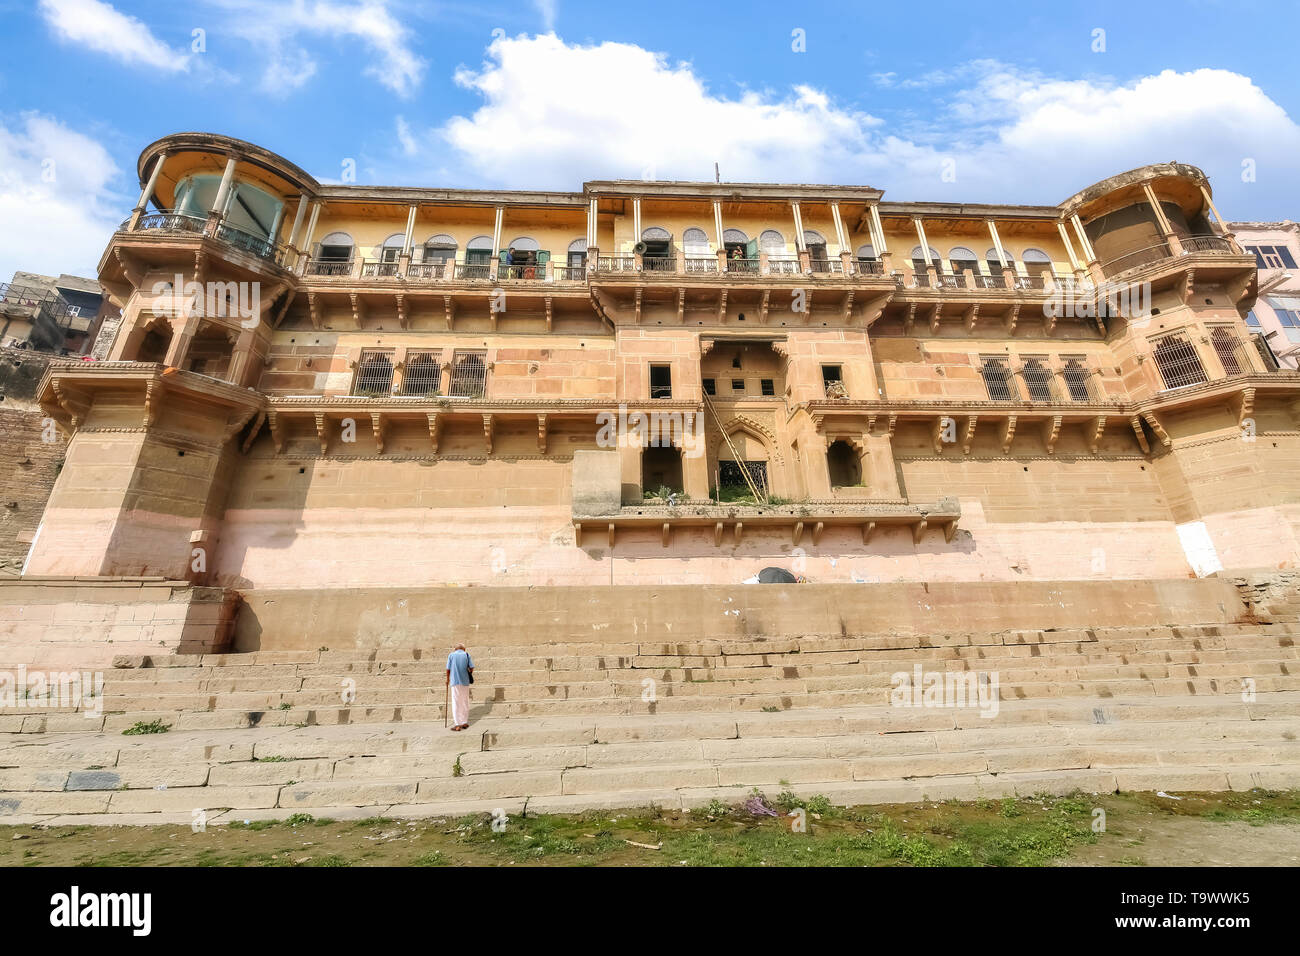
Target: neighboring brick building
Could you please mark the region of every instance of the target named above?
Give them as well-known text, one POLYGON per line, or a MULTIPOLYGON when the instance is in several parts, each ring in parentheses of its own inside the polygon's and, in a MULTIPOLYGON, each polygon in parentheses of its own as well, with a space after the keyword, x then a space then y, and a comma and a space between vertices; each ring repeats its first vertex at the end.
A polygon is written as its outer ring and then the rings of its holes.
POLYGON ((36 391, 51 359, 48 355, 30 350, 0 349, 0 461, 5 465, 0 471, 0 576, 18 575, 36 533, 44 509, 59 472, 67 446, 66 439, 45 416, 35 400, 36 391))
POLYGON ((65 274, 54 277, 18 271, 10 283, 0 283, 0 344, 70 355, 80 355, 89 351, 106 317, 118 314, 96 281, 65 274))
POLYGON ((593 181, 574 194, 323 185, 286 160, 251 144, 207 134, 177 134, 149 146, 140 157, 141 204, 110 240, 100 281, 124 312, 110 361, 55 366, 40 397, 72 441, 28 569, 36 575, 156 574, 244 588, 521 584, 741 582, 765 565, 782 564, 817 581, 1180 577, 1222 566, 1288 565, 1300 557, 1300 495, 1290 478, 1300 458, 1299 377, 1273 371, 1244 324, 1256 283, 1256 263, 1220 225, 1204 175, 1191 165, 1157 164, 1114 176, 1052 207, 888 202, 872 187, 593 181), (637 447, 644 414, 679 430, 659 447, 637 447), (1109 283, 1133 297, 1102 317, 1086 304, 1109 283), (176 283, 198 282, 205 310, 177 310, 176 283))

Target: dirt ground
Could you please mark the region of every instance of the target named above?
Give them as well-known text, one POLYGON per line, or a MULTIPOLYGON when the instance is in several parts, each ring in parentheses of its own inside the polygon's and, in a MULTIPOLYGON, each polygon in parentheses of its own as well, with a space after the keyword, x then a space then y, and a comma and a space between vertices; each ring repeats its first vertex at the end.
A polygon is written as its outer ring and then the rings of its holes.
POLYGON ((718 804, 692 813, 647 809, 505 819, 495 830, 488 814, 451 819, 331 821, 302 814, 287 821, 210 826, 197 834, 184 826, 132 827, 0 827, 0 866, 364 866, 368 865, 789 866, 847 865, 996 866, 1300 865, 1300 793, 1180 794, 1181 800, 1152 794, 1046 796, 1013 800, 844 808, 829 807, 823 799, 798 800, 786 793, 767 800, 779 817, 718 804), (801 804, 808 832, 791 832, 789 813, 801 804))

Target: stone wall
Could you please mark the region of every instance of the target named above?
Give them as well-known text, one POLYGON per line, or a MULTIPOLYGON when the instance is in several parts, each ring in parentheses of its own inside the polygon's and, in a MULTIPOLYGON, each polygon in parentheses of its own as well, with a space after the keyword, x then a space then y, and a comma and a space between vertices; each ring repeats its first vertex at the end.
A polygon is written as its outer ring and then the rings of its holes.
POLYGON ((958 635, 1007 631, 1234 623, 1245 619, 1246 609, 1233 581, 1207 578, 1190 580, 1016 582, 883 585, 752 585, 743 587, 647 586, 546 588, 375 588, 247 591, 238 616, 235 644, 237 650, 420 646, 441 654, 451 643, 515 645, 643 640, 647 643, 900 633, 928 635, 942 643, 958 635))
POLYGON ((218 588, 194 588, 187 583, 151 578, 88 579, 27 577, 20 580, 0 581, 0 665, 12 667, 23 664, 107 667, 117 655, 137 656, 216 652, 228 648, 240 596, 218 588))

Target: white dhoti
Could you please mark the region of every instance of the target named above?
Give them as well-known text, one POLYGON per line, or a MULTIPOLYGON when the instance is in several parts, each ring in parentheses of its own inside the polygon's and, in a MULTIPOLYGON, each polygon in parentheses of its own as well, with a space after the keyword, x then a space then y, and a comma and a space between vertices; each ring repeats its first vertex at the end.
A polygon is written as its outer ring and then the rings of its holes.
POLYGON ((452 722, 453 727, 469 724, 470 685, 452 685, 450 689, 452 722))

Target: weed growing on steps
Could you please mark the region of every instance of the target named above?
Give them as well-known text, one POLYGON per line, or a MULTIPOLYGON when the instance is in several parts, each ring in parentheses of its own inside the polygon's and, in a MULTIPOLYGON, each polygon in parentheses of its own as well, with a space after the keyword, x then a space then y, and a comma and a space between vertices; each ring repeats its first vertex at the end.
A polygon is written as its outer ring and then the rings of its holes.
POLYGON ((163 723, 160 719, 147 722, 143 721, 138 721, 131 726, 123 730, 122 734, 127 736, 166 733, 171 729, 171 725, 163 723))
POLYGON ((452 776, 458 778, 463 776, 464 771, 461 762, 461 757, 464 754, 458 754, 452 768, 452 776))

